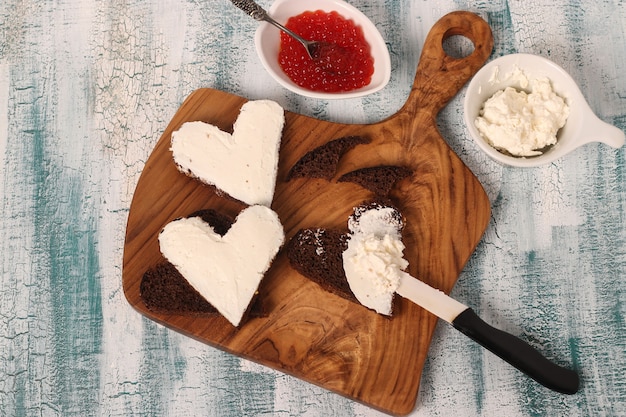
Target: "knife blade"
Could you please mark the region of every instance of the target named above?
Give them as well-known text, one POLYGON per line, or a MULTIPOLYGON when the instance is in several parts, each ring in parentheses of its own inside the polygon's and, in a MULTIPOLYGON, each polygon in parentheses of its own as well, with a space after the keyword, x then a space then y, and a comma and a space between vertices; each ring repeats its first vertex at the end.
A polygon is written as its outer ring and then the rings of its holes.
POLYGON ((564 394, 575 394, 579 388, 579 377, 577 372, 558 365, 550 361, 531 345, 516 336, 495 328, 484 321, 469 307, 461 303, 439 290, 402 271, 399 285, 396 290, 397 294, 409 300, 450 324, 456 329, 533 379, 548 388, 564 394))

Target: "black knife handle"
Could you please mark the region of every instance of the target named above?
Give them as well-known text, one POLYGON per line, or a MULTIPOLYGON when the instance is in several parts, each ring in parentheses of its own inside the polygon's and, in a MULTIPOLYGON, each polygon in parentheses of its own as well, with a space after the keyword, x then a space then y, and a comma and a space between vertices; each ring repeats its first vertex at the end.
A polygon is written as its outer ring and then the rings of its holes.
POLYGON ((526 342, 510 334, 492 327, 481 319, 472 309, 468 308, 456 317, 452 323, 455 328, 544 386, 558 392, 565 394, 575 394, 579 388, 579 376, 575 371, 562 367, 550 361, 526 342))

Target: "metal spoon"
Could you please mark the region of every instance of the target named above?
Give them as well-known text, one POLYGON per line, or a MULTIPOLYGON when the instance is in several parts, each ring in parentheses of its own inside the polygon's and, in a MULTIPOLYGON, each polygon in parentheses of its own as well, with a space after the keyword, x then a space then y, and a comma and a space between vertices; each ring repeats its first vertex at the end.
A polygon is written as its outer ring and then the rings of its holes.
POLYGON ((309 56, 314 60, 318 60, 322 57, 324 49, 331 45, 325 42, 311 41, 305 39, 279 23, 269 16, 267 12, 258 4, 251 0, 231 0, 233 4, 258 21, 265 21, 275 26, 282 31, 286 33, 301 43, 305 48, 309 56))

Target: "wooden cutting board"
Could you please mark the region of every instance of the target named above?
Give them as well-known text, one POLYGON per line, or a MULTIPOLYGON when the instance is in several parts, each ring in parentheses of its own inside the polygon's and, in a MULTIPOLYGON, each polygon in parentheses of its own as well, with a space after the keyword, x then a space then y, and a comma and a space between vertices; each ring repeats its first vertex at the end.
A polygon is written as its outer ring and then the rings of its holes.
MULTIPOLYGON (((281 252, 264 280, 260 291, 269 316, 250 320, 237 330, 222 317, 200 318, 178 315, 157 314, 147 309, 140 298, 139 285, 145 271, 163 261, 157 242, 158 233, 169 221, 209 207, 234 217, 245 206, 222 196, 177 171, 169 150, 170 135, 184 122, 202 120, 230 132, 245 98, 212 89, 202 89, 192 93, 177 112, 150 156, 137 185, 129 214, 123 263, 123 288, 129 303, 146 316, 166 326, 210 345, 292 375, 391 414, 404 415, 410 413, 415 405, 422 370, 437 319, 429 313, 403 299, 392 320, 324 291, 292 269, 281 252)), ((307 152, 331 140, 350 135, 368 137, 372 143, 355 147, 341 159, 336 177, 359 168, 382 165, 402 165, 414 170, 413 176, 398 183, 391 194, 408 221, 403 238, 411 274, 448 293, 482 236, 490 217, 489 201, 480 183, 443 140, 436 126, 436 115, 483 64, 492 52, 493 40, 490 28, 480 17, 468 12, 452 12, 437 22, 427 36, 410 96, 405 104, 395 115, 379 123, 360 125, 333 123, 287 112, 280 154, 276 192, 272 207, 279 214, 288 240, 302 227, 344 228, 354 206, 373 197, 370 192, 352 183, 307 179, 285 180, 287 172, 307 152), (443 51, 443 40, 454 35, 461 35, 473 41, 474 51, 465 58, 452 58, 443 51)))

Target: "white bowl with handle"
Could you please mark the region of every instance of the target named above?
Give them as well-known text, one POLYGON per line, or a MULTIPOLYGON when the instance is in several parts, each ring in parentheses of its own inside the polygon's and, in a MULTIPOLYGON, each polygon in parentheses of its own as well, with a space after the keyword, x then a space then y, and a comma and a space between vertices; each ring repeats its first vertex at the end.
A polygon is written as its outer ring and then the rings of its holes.
POLYGON ((580 146, 594 142, 601 142, 615 148, 623 147, 625 140, 625 133, 618 128, 599 119, 591 109, 574 79, 562 68, 553 62, 543 57, 530 54, 512 54, 500 57, 488 63, 473 77, 468 86, 464 100, 464 118, 468 130, 477 145, 490 157, 501 164, 517 167, 534 167, 552 162, 564 156, 580 146), (514 77, 506 77, 519 69, 529 80, 546 77, 550 80, 554 92, 563 98, 571 110, 565 125, 558 131, 556 143, 540 155, 529 157, 518 157, 505 154, 490 145, 475 126, 475 122, 485 102, 498 91, 510 86, 519 90, 523 88, 514 77))

